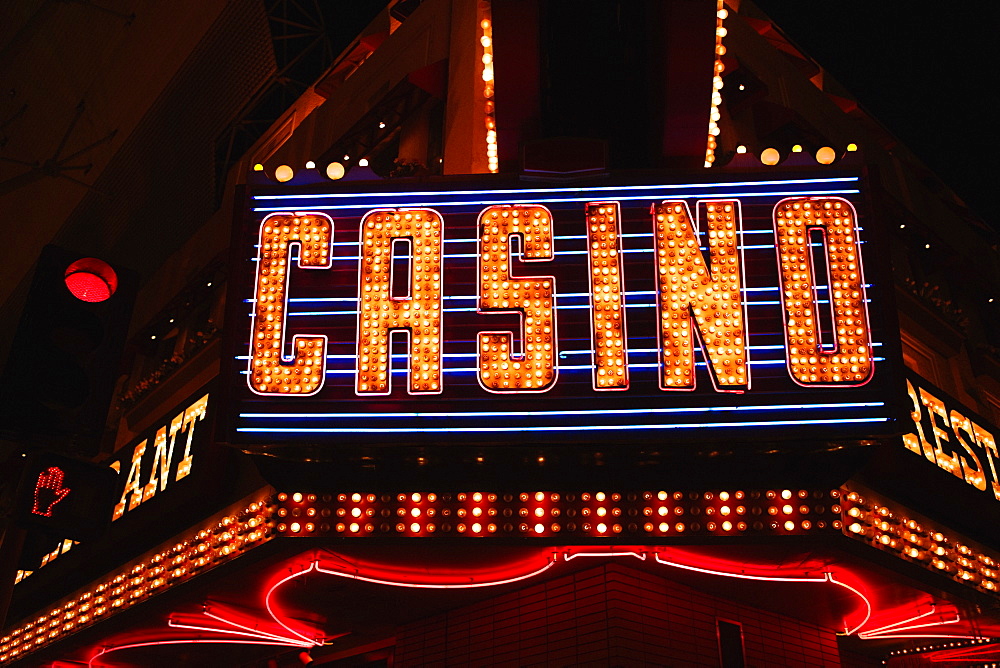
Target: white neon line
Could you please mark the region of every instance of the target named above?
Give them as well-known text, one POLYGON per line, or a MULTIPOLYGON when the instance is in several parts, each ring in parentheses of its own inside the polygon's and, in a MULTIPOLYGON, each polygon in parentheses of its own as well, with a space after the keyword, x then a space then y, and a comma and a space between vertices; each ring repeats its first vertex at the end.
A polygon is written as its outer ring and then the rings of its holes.
MULTIPOLYGON (((985 637, 981 636, 963 635, 943 634, 901 634, 897 635, 889 635, 879 636, 872 639, 889 639, 887 638, 912 639, 944 638, 951 639, 981 639, 985 637)), ((949 659, 949 661, 956 661, 961 660, 961 656, 957 659, 949 659)))
MULTIPOLYGON (((317 297, 311 298, 302 297, 288 299, 289 303, 357 302, 357 297, 317 297)), ((780 292, 781 288, 776 286, 774 287, 745 287, 740 290, 744 293, 755 292, 780 292)), ((657 291, 629 291, 622 293, 627 297, 656 297, 657 291)), ((474 301, 478 299, 478 295, 452 295, 442 297, 444 301, 455 300, 465 300, 474 301)), ((556 293, 555 298, 587 298, 591 296, 587 293, 556 293)), ((250 304, 257 302, 252 298, 246 298, 242 302, 250 304)), ((862 286, 868 288, 873 287, 869 282, 862 286)))
MULTIPOLYGON (((276 642, 285 645, 307 648, 316 646, 312 643, 307 643, 303 641, 292 638, 288 638, 267 633, 257 632, 248 632, 239 630, 187 624, 176 622, 172 619, 168 619, 168 627, 182 629, 228 635, 232 635, 276 642)), ((219 639, 219 642, 231 642, 227 639, 219 639)))
MULTIPOLYGON (((483 206, 498 204, 549 204, 587 202, 594 200, 592 196, 582 197, 511 199, 492 199, 473 201, 442 201, 412 202, 366 203, 339 205, 327 205, 309 206, 310 210, 319 212, 326 211, 351 210, 367 209, 372 207, 411 208, 433 208, 483 206)), ((753 192, 690 193, 684 195, 684 199, 711 198, 721 198, 782 197, 831 195, 860 194, 858 189, 846 189, 842 190, 788 191, 753 192)), ((650 200, 650 195, 619 196, 614 199, 621 201, 650 200)), ((287 211, 289 207, 254 207, 253 212, 266 212, 287 211)))
POLYGON ((322 642, 307 637, 297 632, 284 623, 275 613, 271 604, 271 597, 275 590, 285 583, 316 570, 317 562, 313 561, 310 565, 308 569, 293 573, 281 579, 270 588, 265 596, 265 609, 274 621, 294 636, 301 639, 311 645, 322 645, 322 642))
MULTIPOLYGON (((461 367, 446 367, 440 372, 452 375, 470 373, 476 373, 480 367, 467 366, 469 367, 459 366, 461 367)), ((559 371, 591 371, 594 367, 593 361, 589 364, 559 364, 559 371)), ((786 360, 780 359, 778 360, 752 360, 747 363, 752 367, 775 366, 785 366, 786 360)), ((658 369, 660 365, 657 361, 644 364, 632 362, 628 364, 628 369, 658 369)), ((356 369, 326 369, 326 376, 344 376, 356 373, 356 369)), ((392 362, 403 362, 407 359, 402 355, 393 355, 392 362)), ((397 374, 410 373, 407 369, 394 368, 391 373, 397 374)), ((707 366, 705 362, 696 362, 695 365, 701 370, 707 366)), ((873 357, 874 362, 885 362, 885 357, 873 357)), ((240 373, 249 373, 249 371, 241 370, 240 373)))
POLYGON ((605 552, 583 552, 563 553, 564 560, 568 562, 578 557, 606 557, 631 556, 644 561, 647 559, 646 553, 639 553, 632 551, 623 551, 621 552, 611 551, 605 552))
POLYGON ((100 651, 88 660, 88 667, 93 668, 93 662, 100 657, 118 651, 129 649, 167 645, 192 644, 217 644, 221 643, 237 645, 258 645, 292 647, 301 647, 290 643, 258 640, 237 640, 221 638, 217 639, 198 639, 161 640, 102 647, 100 651))
MULTIPOLYGON (((476 244, 480 240, 477 238, 459 238, 457 239, 443 239, 441 243, 448 244, 476 244)), ((745 229, 740 231, 739 235, 746 235, 757 234, 773 236, 775 230, 771 229, 745 229)), ((621 233, 621 238, 651 239, 654 235, 650 232, 621 233)), ((587 236, 579 235, 558 235, 553 238, 556 240, 584 240, 587 236)), ((339 246, 344 247, 353 246, 357 246, 357 242, 351 241, 339 241, 337 242, 331 242, 330 246, 339 246)), ((809 246, 820 248, 822 244, 814 243, 810 243, 809 246)), ((255 243, 251 246, 259 250, 261 244, 255 243)), ((856 231, 864 231, 860 226, 855 228, 856 231)), ((252 260, 259 260, 259 257, 249 258, 252 260)), ((706 250, 703 246, 701 250, 706 250)))
POLYGON ((827 578, 831 583, 845 588, 859 596, 865 604, 867 609, 866 614, 862 622, 852 629, 845 629, 845 634, 850 635, 854 634, 866 624, 870 620, 872 612, 872 606, 867 597, 858 590, 851 586, 834 578, 832 574, 828 573, 827 578))
POLYGON ((496 416, 537 417, 578 415, 665 414, 699 412, 723 412, 789 410, 835 408, 867 408, 885 406, 884 402, 849 402, 844 403, 786 404, 692 407, 623 409, 604 409, 561 411, 516 411, 512 412, 494 411, 446 412, 382 412, 375 414, 361 412, 357 413, 240 413, 239 417, 254 418, 282 417, 287 418, 336 418, 341 417, 426 418, 496 416))
MULTIPOLYGON (((441 372, 448 375, 471 374, 478 372, 478 367, 445 367, 441 372)), ((751 360, 749 364, 756 367, 769 366, 782 366, 786 364, 786 360, 751 360)), ((357 371, 351 367, 350 369, 327 369, 324 375, 333 377, 347 375, 354 375, 357 371)), ((593 365, 575 365, 559 364, 559 369, 565 371, 587 371, 593 369, 593 365)), ((629 363, 629 369, 659 369, 659 363, 629 363)), ((392 368, 391 374, 406 374, 410 371, 405 368, 392 368)), ((407 358, 403 355, 393 355, 393 362, 403 362, 407 358)), ((469 357, 469 355, 446 354, 445 357, 469 357)), ((697 368, 706 368, 706 362, 696 362, 697 368)), ((884 362, 885 358, 876 356, 873 361, 884 362)), ((248 375, 250 371, 244 369, 238 372, 242 375, 248 375)))
POLYGON ((947 620, 943 620, 907 626, 901 626, 881 631, 876 631, 862 632, 858 634, 860 638, 865 639, 892 637, 901 631, 908 631, 921 628, 926 628, 936 626, 940 626, 960 622, 962 618, 956 613, 953 619, 947 620))
MULTIPOLYGON (((442 373, 452 375, 477 373, 479 367, 447 367, 442 369, 442 373)), ((752 360, 747 363, 753 367, 780 366, 786 365, 787 361, 783 358, 775 360, 752 360)), ((594 368, 593 363, 587 364, 569 364, 559 363, 558 368, 563 371, 588 371, 594 368)), ((356 369, 348 368, 346 369, 327 369, 324 375, 331 376, 352 375, 356 373, 356 369)), ((659 369, 659 363, 632 363, 628 364, 628 369, 659 369)), ((404 363, 407 359, 406 355, 399 354, 392 357, 394 363, 404 363)), ((392 368, 391 374, 405 374, 409 372, 407 368, 392 368)), ((448 354, 447 357, 474 357, 474 355, 462 354, 448 354)), ((698 368, 705 368, 708 364, 700 361, 695 363, 698 368)), ((884 362, 885 358, 876 356, 872 361, 879 362, 884 362)), ((248 374, 248 370, 241 370, 241 374, 248 374)))
POLYGON ((208 610, 206 604, 206 609, 202 611, 205 616, 236 628, 245 630, 252 633, 276 639, 299 643, 304 641, 263 631, 255 628, 240 624, 235 621, 213 613, 208 610))
POLYGON ((489 587, 518 582, 538 575, 552 568, 556 562, 550 559, 544 566, 532 572, 518 576, 494 581, 438 584, 428 583, 414 583, 362 576, 358 574, 325 569, 317 564, 315 570, 322 573, 355 580, 378 584, 410 588, 443 589, 463 589, 489 587))
MULTIPOLYGON (((565 192, 592 192, 642 190, 672 190, 676 189, 751 186, 835 183, 858 182, 860 177, 825 177, 827 178, 705 183, 644 185, 602 186, 583 188, 498 189, 454 191, 448 194, 457 195, 504 194, 556 193, 565 192)), ((261 200, 284 199, 299 199, 367 197, 396 197, 441 195, 441 191, 413 191, 409 192, 385 193, 380 192, 366 193, 331 193, 319 195, 255 195, 252 199, 261 200)))
MULTIPOLYGON (((363 430, 369 433, 444 433, 448 432, 463 433, 491 433, 577 431, 585 430, 602 431, 683 429, 794 426, 828 424, 853 424, 879 422, 887 422, 890 417, 874 418, 837 419, 821 420, 787 420, 744 422, 709 423, 616 425, 583 425, 561 426, 511 427, 453 427, 431 428, 374 428, 366 426, 363 430)), ((358 433, 359 428, 287 428, 241 427, 236 431, 251 433, 358 433)))
MULTIPOLYGON (((769 344, 767 345, 752 345, 746 346, 750 350, 785 350, 785 346, 781 344, 769 344)), ((660 351, 655 348, 629 348, 629 355, 655 354, 660 351)), ((562 351, 559 353, 560 357, 572 355, 585 355, 589 356, 592 352, 588 349, 572 350, 562 351)), ((448 358, 466 358, 473 359, 477 357, 477 353, 443 353, 443 357, 448 358)), ((337 355, 333 354, 326 355, 327 360, 356 360, 356 355, 352 354, 337 355)), ((251 358, 247 355, 233 356, 237 360, 247 360, 251 358)), ((874 342, 871 347, 878 347, 882 345, 880 342, 874 342)), ((403 359, 404 354, 396 354, 394 358, 403 359)), ((877 361, 885 358, 876 358, 877 361)))
POLYGON ((670 561, 661 558, 659 553, 654 553, 654 557, 657 562, 668 566, 701 573, 726 577, 763 581, 790 582, 806 582, 821 583, 827 581, 828 577, 796 577, 774 576, 754 575, 709 569, 688 565, 682 563, 670 561))
MULTIPOLYGON (((310 311, 302 311, 288 312, 287 317, 325 317, 348 316, 356 315, 357 309, 352 310, 310 311)), ((452 308, 441 308, 444 313, 476 312, 483 314, 491 313, 493 311, 480 311, 475 307, 450 307, 452 308)), ((741 301, 741 305, 748 307, 771 306, 781 305, 783 302, 772 300, 762 301, 741 301)), ((583 310, 592 308, 590 304, 573 304, 569 305, 555 305, 555 310, 583 310)), ((632 303, 624 305, 626 309, 637 309, 654 308, 656 303, 632 303)), ((830 304, 829 300, 816 300, 815 304, 830 304)), ((864 299, 864 303, 871 303, 871 299, 864 299)))
POLYGON ((898 627, 927 617, 936 613, 936 606, 931 605, 930 610, 927 612, 877 628, 865 631, 859 633, 859 637, 867 635, 876 634, 884 631, 896 629, 898 627))

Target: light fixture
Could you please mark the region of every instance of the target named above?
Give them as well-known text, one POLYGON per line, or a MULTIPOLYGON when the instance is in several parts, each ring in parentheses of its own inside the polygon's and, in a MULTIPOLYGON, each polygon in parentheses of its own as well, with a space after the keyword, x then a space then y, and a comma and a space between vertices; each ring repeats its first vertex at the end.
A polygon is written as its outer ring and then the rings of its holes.
POLYGON ((82 258, 69 265, 65 271, 64 279, 67 287, 74 297, 82 301, 95 303, 104 301, 111 297, 117 289, 118 283, 117 275, 110 265, 103 261, 95 258, 82 258))
POLYGON ((329 179, 334 180, 338 180, 344 177, 346 171, 343 165, 339 162, 330 162, 326 168, 326 174, 329 179))
POLYGON ((274 176, 276 180, 283 183, 291 180, 294 176, 294 171, 289 165, 281 165, 275 169, 274 176))
POLYGON ((368 167, 369 165, 369 161, 367 158, 363 158, 358 161, 358 165, 361 167, 368 167))
POLYGON ((724 19, 728 17, 728 10, 724 9, 724 0, 717 0, 715 40, 715 59, 713 69, 713 90, 711 100, 705 157, 703 167, 710 168, 716 160, 715 152, 718 147, 718 137, 721 131, 717 123, 721 118, 720 107, 722 103, 721 90, 724 86, 722 75, 725 69, 722 56, 726 53, 726 49, 721 40, 727 35, 727 31, 723 24, 724 19))
POLYGON ((484 121, 486 132, 486 150, 487 168, 490 173, 498 173, 499 165, 494 98, 495 79, 491 13, 490 3, 478 3, 481 33, 480 42, 482 48, 480 77, 483 82, 482 94, 484 99, 484 121))
POLYGON ((820 164, 832 164, 836 158, 836 153, 832 147, 824 146, 817 150, 815 157, 820 164))
POLYGON ((766 148, 760 155, 761 162, 766 165, 776 165, 780 160, 780 153, 774 148, 766 148))

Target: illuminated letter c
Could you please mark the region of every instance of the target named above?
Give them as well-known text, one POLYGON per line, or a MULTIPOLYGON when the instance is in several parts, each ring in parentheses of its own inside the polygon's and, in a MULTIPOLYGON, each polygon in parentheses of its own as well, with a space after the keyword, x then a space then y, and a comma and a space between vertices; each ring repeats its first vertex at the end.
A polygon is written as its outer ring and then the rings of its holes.
POLYGON ((316 213, 279 213, 270 215, 261 222, 259 253, 248 382, 254 392, 265 395, 299 394, 308 395, 317 393, 323 387, 325 372, 326 336, 293 336, 293 357, 286 361, 283 357, 291 247, 297 244, 300 248, 298 263, 300 268, 315 269, 330 268, 333 222, 327 215, 316 213))

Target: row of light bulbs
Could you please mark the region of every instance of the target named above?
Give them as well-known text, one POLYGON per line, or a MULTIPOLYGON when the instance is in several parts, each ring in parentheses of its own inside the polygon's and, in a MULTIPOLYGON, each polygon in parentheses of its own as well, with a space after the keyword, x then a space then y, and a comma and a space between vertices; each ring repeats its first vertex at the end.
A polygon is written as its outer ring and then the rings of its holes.
POLYGON ((273 537, 269 516, 269 506, 265 499, 253 503, 239 512, 203 527, 188 539, 155 553, 150 557, 124 567, 116 574, 94 587, 72 596, 30 621, 18 627, 0 639, 0 661, 16 660, 48 644, 162 592, 196 574, 230 560, 273 537))
POLYGON ((376 494, 372 493, 326 494, 281 493, 277 497, 276 528, 279 535, 305 537, 323 535, 357 536, 382 535, 426 536, 439 534, 470 537, 506 536, 549 537, 560 535, 595 538, 629 535, 639 538, 696 535, 728 536, 764 532, 781 535, 827 530, 842 531, 840 491, 798 490, 671 492, 661 490, 632 493, 585 492, 578 494, 543 491, 501 494, 477 492, 376 494))
POLYGON ((713 86, 710 111, 710 116, 704 167, 708 168, 712 166, 716 158, 715 154, 718 144, 718 137, 720 133, 718 122, 721 118, 720 108, 722 103, 721 91, 724 85, 722 75, 725 68, 721 57, 726 53, 726 49, 722 42, 723 38, 727 35, 727 31, 723 24, 728 15, 728 11, 724 6, 724 0, 717 0, 716 15, 715 50, 715 56, 713 74, 713 86))
POLYGON ((876 502, 855 491, 849 491, 844 498, 845 518, 845 533, 878 548, 924 565, 927 569, 948 575, 955 580, 992 593, 1000 592, 1000 556, 988 554, 982 549, 964 543, 942 531, 931 528, 923 521, 918 521, 893 510, 881 502, 876 502))
MULTIPOLYGON (((347 168, 344 163, 350 162, 350 155, 344 155, 343 162, 337 161, 328 162, 323 172, 329 180, 338 180, 346 176, 347 168)), ((290 181, 295 178, 295 168, 287 164, 282 164, 275 168, 273 175, 274 180, 283 183, 290 181)), ((305 170, 316 170, 317 166, 315 162, 310 160, 305 163, 305 170)), ((361 158, 357 163, 359 167, 369 167, 369 160, 366 158, 361 158)), ((258 163, 253 166, 253 171, 258 172, 265 172, 264 164, 258 163)))
MULTIPOLYGON (((758 156, 761 163, 770 166, 776 165, 792 154, 797 154, 805 152, 802 145, 797 144, 792 146, 789 154, 783 155, 777 148, 771 147, 764 148, 758 156)), ((817 163, 825 165, 833 164, 841 155, 832 147, 828 146, 823 146, 816 150, 813 156, 817 163)), ((844 151, 847 153, 857 152, 858 148, 857 144, 853 143, 849 143, 844 151)), ((736 153, 742 155, 748 153, 748 147, 744 145, 739 145, 736 149, 736 153)))

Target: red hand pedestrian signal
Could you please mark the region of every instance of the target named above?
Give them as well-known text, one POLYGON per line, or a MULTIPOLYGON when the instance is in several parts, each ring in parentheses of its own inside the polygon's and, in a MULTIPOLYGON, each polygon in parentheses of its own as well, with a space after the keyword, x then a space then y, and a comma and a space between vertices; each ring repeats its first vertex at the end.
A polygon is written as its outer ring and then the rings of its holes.
POLYGON ((48 517, 52 517, 52 510, 55 505, 64 499, 71 490, 63 487, 63 483, 65 474, 61 468, 53 466, 39 473, 34 493, 34 504, 31 513, 48 517))
POLYGON ((116 471, 105 464, 96 464, 42 451, 27 453, 15 497, 15 520, 21 528, 58 539, 93 540, 101 537, 110 523, 111 512, 116 486, 120 484, 116 471))

